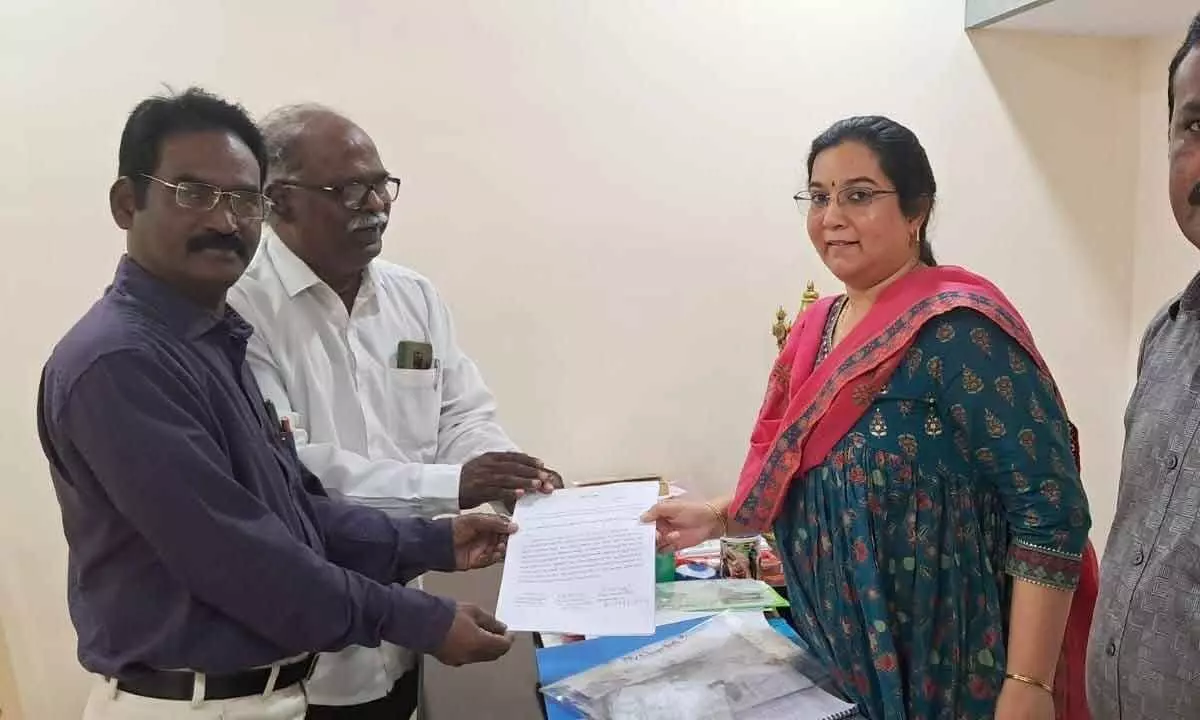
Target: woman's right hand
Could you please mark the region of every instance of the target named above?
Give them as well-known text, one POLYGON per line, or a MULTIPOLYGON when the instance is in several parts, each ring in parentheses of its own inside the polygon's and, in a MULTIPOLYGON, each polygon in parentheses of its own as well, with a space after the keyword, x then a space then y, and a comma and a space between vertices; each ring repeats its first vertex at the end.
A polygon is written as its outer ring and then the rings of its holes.
POLYGON ((694 546, 706 540, 720 537, 725 524, 714 507, 704 502, 669 499, 661 501, 641 516, 642 522, 652 522, 656 523, 657 539, 657 546, 660 551, 677 551, 694 546))

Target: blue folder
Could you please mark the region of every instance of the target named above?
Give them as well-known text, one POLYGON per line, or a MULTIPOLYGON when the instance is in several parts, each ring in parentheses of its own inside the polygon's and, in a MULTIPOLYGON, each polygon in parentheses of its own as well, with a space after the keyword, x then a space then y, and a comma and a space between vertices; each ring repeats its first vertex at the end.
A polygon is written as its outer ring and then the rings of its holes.
MULTIPOLYGON (((535 653, 538 674, 539 688, 543 687, 575 674, 606 663, 644 647, 678 635, 705 621, 706 617, 660 626, 653 636, 623 636, 598 638, 552 647, 537 649, 535 653)), ((545 697, 546 720, 579 720, 584 717, 572 708, 549 697, 545 697)), ((768 621, 780 633, 799 643, 799 638, 784 620, 776 618, 768 621)))

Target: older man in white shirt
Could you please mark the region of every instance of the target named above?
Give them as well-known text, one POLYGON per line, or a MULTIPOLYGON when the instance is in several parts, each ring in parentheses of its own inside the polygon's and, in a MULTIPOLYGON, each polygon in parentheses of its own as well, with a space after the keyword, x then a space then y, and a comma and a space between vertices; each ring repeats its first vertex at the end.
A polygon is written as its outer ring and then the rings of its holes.
MULTIPOLYGON (((294 426, 300 459, 333 493, 398 514, 430 516, 456 512, 490 502, 510 504, 525 491, 550 492, 562 480, 537 459, 519 452, 495 420, 495 402, 475 365, 457 345, 450 314, 431 282, 412 270, 377 259, 399 181, 386 170, 370 137, 359 127, 331 110, 313 104, 275 110, 263 123, 270 159, 266 191, 273 201, 270 225, 248 270, 228 295, 228 303, 256 328, 246 355, 263 393, 294 426)), ((417 703, 416 658, 400 648, 386 644, 379 648, 353 648, 321 658, 308 685, 311 719, 406 719, 417 703)))

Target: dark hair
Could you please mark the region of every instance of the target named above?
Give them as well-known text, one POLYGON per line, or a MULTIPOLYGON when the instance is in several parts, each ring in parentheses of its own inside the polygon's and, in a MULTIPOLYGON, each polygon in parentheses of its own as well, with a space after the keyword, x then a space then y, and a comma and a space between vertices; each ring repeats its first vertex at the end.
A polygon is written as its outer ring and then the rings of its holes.
POLYGON ((807 169, 810 179, 816 158, 821 152, 847 142, 859 142, 873 151, 883 172, 894 186, 900 208, 906 217, 913 218, 924 212, 925 216, 919 230, 919 258, 926 265, 936 265, 936 260, 927 237, 927 227, 931 218, 936 197, 936 182, 926 152, 915 134, 902 125, 884 116, 858 116, 844 119, 833 124, 813 141, 807 161, 807 169))
POLYGON ((119 149, 119 175, 130 179, 134 184, 135 202, 140 209, 144 203, 148 181, 142 174, 153 174, 158 166, 163 141, 176 134, 209 131, 228 131, 244 142, 254 155, 260 165, 260 185, 265 179, 267 168, 267 156, 263 136, 244 108, 193 86, 180 94, 159 95, 141 101, 129 115, 122 133, 119 149))
POLYGON ((1174 82, 1178 69, 1188 54, 1200 44, 1200 14, 1196 14, 1189 27, 1186 37, 1170 63, 1168 79, 1168 121, 1173 115, 1175 100, 1174 82))

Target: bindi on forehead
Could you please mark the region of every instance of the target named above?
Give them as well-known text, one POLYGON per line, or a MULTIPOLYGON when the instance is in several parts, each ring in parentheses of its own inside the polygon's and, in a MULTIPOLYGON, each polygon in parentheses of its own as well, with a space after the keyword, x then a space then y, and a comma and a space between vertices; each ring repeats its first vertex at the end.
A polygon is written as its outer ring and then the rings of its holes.
POLYGON ((882 174, 874 153, 863 144, 855 142, 846 142, 824 151, 817 157, 813 167, 812 186, 837 188, 843 186, 866 185, 880 186, 882 174))

